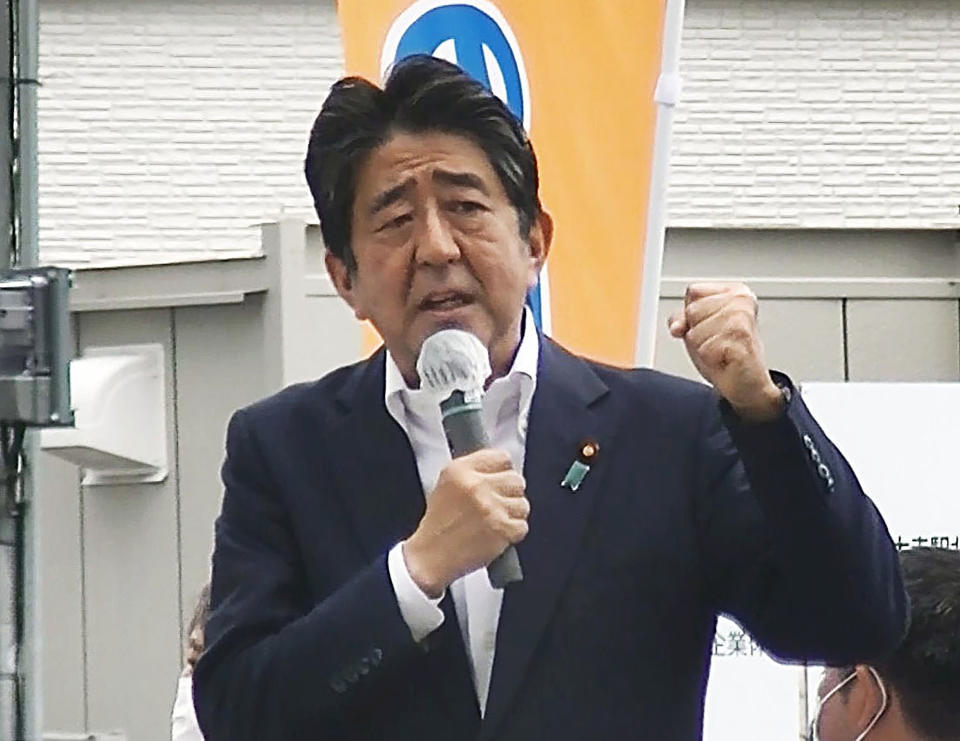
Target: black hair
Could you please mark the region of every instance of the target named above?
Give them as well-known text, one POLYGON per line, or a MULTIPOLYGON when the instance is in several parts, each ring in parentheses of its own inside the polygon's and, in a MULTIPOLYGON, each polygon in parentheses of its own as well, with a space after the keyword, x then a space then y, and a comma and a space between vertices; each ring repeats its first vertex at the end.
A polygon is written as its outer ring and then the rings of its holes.
POLYGON ((426 55, 413 55, 396 63, 382 89, 360 77, 345 77, 333 85, 312 127, 304 167, 327 249, 353 270, 355 261, 351 248, 351 222, 357 172, 370 153, 398 132, 420 133, 434 131, 465 136, 485 152, 518 216, 521 236, 526 239, 541 210, 537 163, 533 148, 521 124, 497 96, 454 64, 426 55))
POLYGON ((906 588, 911 605, 911 626, 902 643, 891 656, 874 664, 881 677, 890 684, 898 696, 905 720, 921 737, 930 741, 955 741, 960 738, 960 551, 941 548, 914 548, 901 552, 901 562, 906 588))
POLYGON ((210 584, 208 581, 201 589, 193 614, 189 623, 186 635, 189 642, 189 637, 198 628, 202 631, 205 627, 207 622, 210 608, 210 584))

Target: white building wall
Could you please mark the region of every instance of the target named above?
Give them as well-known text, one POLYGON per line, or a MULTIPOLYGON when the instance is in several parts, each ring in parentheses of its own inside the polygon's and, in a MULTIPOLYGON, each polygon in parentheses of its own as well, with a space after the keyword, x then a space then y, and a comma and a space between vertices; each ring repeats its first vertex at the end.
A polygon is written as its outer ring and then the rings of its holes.
POLYGON ((67 265, 165 262, 253 253, 259 250, 258 223, 275 220, 281 211, 305 217, 313 212, 301 169, 309 129, 330 84, 344 73, 334 0, 58 0, 40 0, 40 234, 42 260, 67 265))
POLYGON ((675 119, 669 211, 671 227, 957 228, 960 224, 960 7, 958 0, 846 0, 837 3, 824 0, 689 0, 682 47, 683 100, 675 119))
MULTIPOLYGON (((309 217, 312 206, 300 171, 308 129, 330 83, 342 74, 343 66, 334 0, 41 0, 40 181, 41 254, 45 261, 69 265, 144 263, 248 254, 259 249, 255 223, 274 220, 280 212, 309 217)), ((822 0, 688 0, 683 45, 684 98, 675 121, 669 225, 676 227, 960 228, 960 3, 955 0, 845 0, 839 3, 822 0)))

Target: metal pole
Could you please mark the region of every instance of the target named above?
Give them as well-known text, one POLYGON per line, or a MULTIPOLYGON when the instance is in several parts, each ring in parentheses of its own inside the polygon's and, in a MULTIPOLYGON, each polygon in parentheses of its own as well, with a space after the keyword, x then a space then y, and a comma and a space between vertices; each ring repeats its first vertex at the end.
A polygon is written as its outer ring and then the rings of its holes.
MULTIPOLYGON (((0 593, 0 741, 11 741, 17 732, 16 726, 17 678, 15 664, 12 660, 16 637, 17 613, 17 601, 15 589, 18 559, 16 551, 18 521, 7 512, 5 490, 0 495, 0 573, 0 583, 5 587, 0 593)), ((15 38, 11 3, 5 1, 0 8, 0 24, 4 30, 0 38, 0 54, 3 60, 2 74, 5 82, 0 108, 0 270, 8 268, 11 261, 11 237, 13 226, 13 151, 14 127, 12 122, 14 113, 13 97, 16 86, 14 80, 16 65, 13 51, 15 38)))
MULTIPOLYGON (((37 125, 38 53, 39 20, 36 0, 17 0, 17 9, 18 107, 17 111, 18 143, 17 212, 14 217, 18 219, 17 267, 35 267, 39 262, 38 232, 38 138, 37 125)), ((39 599, 37 560, 39 532, 34 514, 34 486, 32 465, 37 455, 36 433, 28 428, 24 442, 24 466, 22 486, 24 505, 24 542, 23 565, 24 610, 23 619, 24 631, 21 649, 21 670, 23 678, 23 738, 28 741, 39 741, 41 734, 39 599)))
POLYGON ((636 361, 638 366, 653 366, 666 220, 666 206, 673 113, 680 96, 679 55, 685 5, 685 0, 667 0, 665 15, 661 72, 655 94, 658 109, 650 187, 650 196, 647 217, 647 226, 642 273, 641 302, 637 328, 636 361))
POLYGON ((18 0, 17 24, 18 28, 19 92, 18 121, 19 137, 18 176, 19 226, 19 256, 18 267, 36 267, 39 258, 38 239, 38 168, 37 159, 38 143, 37 120, 38 56, 38 20, 36 0, 18 0))
POLYGON ((8 268, 11 262, 11 232, 13 221, 13 140, 14 136, 13 115, 13 96, 15 88, 14 77, 16 70, 13 48, 14 38, 12 23, 12 10, 10 2, 4 2, 0 8, 0 24, 4 30, 0 37, 0 57, 3 61, 3 76, 7 84, 2 89, 4 97, 0 101, 0 270, 8 268))

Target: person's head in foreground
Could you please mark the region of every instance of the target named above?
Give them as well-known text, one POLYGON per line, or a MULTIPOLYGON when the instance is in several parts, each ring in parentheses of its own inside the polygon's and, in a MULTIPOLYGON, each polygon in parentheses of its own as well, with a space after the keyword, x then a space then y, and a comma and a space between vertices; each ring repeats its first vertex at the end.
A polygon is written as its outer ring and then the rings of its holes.
POLYGON ((919 548, 905 551, 900 556, 912 611, 912 622, 904 641, 893 654, 870 665, 827 668, 819 688, 820 708, 814 725, 821 741, 960 741, 960 551, 934 548, 919 548))
POLYGON ((488 349, 495 375, 508 368, 519 340, 523 304, 528 290, 535 286, 551 242, 553 224, 539 202, 537 162, 522 125, 490 90, 454 65, 429 56, 413 56, 397 63, 382 89, 361 78, 347 78, 335 84, 311 131, 305 169, 327 249, 326 266, 338 291, 360 319, 368 319, 376 327, 408 383, 416 384, 415 362, 424 339, 441 328, 454 327, 473 332, 488 349))
POLYGON ((191 675, 194 668, 204 648, 204 632, 210 608, 210 586, 209 582, 202 587, 187 632, 187 640, 184 648, 183 669, 183 675, 191 675))
POLYGON ((210 608, 210 585, 208 581, 202 588, 187 630, 187 639, 184 647, 183 668, 179 680, 171 718, 171 741, 203 741, 194 709, 192 694, 193 671, 204 649, 205 641, 205 628, 210 608))

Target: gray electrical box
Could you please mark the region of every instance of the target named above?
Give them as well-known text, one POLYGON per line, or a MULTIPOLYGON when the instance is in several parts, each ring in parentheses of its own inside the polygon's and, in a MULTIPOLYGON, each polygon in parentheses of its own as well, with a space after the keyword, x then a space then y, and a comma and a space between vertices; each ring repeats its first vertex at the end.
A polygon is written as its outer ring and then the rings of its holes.
POLYGON ((72 425, 73 419, 70 402, 69 365, 72 354, 69 318, 69 293, 72 272, 65 268, 41 267, 0 271, 0 422, 18 422, 35 426, 72 425))

